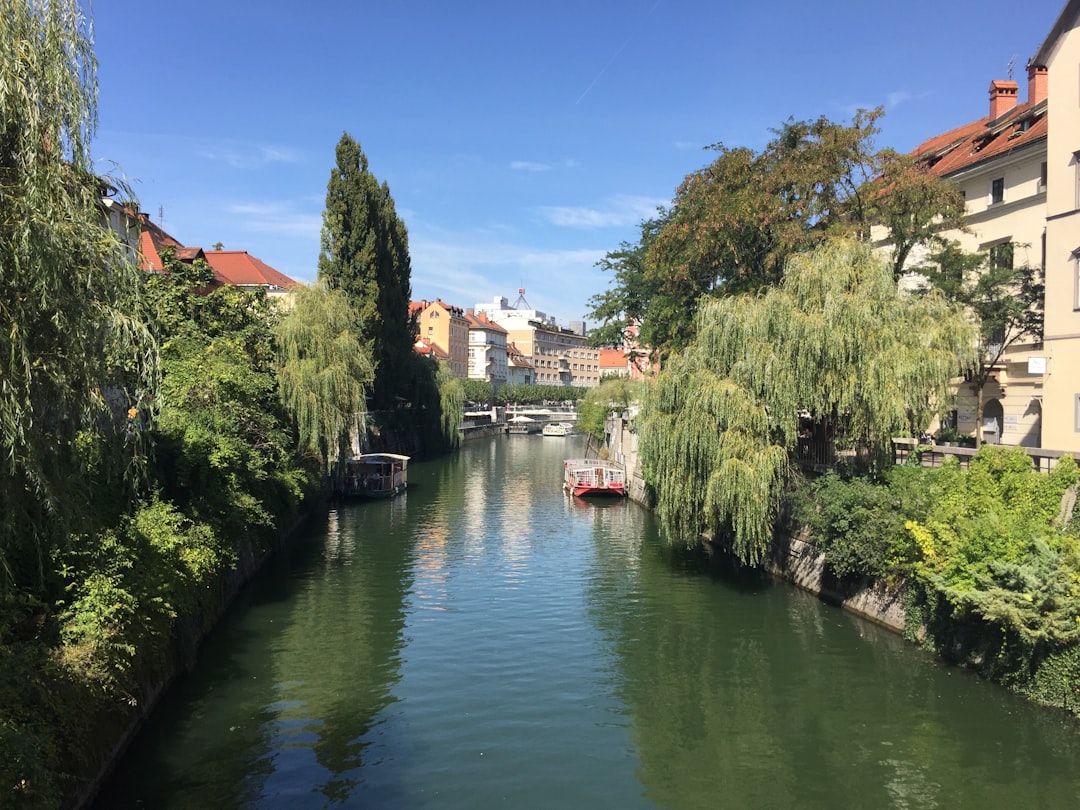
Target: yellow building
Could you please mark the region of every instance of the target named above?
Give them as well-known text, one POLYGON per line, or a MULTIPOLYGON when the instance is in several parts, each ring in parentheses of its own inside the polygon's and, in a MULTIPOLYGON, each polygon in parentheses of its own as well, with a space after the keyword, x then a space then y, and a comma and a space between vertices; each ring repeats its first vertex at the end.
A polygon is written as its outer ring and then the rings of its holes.
POLYGON ((1080 100, 1080 0, 1069 0, 1030 65, 1046 68, 1048 80, 1048 114, 1050 121, 1046 162, 1045 264, 1045 316, 1043 345, 1042 410, 1043 417, 1042 442, 1046 448, 1080 452, 1080 100))
POLYGON ((469 323, 462 309, 443 302, 438 298, 431 302, 423 300, 410 303, 410 312, 416 316, 418 328, 418 339, 428 345, 435 345, 447 356, 451 372, 455 377, 466 378, 469 374, 469 323))

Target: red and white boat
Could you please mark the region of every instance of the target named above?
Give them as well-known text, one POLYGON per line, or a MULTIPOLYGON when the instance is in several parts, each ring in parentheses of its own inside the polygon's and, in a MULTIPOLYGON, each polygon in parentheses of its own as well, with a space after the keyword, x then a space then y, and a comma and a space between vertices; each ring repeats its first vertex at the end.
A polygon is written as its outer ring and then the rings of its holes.
POLYGON ((566 459, 564 463, 564 489, 570 494, 577 496, 590 496, 597 495, 622 497, 627 495, 626 476, 623 466, 615 462, 599 459, 566 459))

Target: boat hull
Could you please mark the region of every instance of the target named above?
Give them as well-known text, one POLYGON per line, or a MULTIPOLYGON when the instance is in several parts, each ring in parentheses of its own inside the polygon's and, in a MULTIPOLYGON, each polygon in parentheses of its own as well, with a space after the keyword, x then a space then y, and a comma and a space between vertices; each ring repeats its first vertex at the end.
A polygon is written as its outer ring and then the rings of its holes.
POLYGON ((567 493, 579 497, 625 497, 627 493, 625 472, 622 466, 610 461, 595 459, 569 459, 564 462, 564 488, 567 493))

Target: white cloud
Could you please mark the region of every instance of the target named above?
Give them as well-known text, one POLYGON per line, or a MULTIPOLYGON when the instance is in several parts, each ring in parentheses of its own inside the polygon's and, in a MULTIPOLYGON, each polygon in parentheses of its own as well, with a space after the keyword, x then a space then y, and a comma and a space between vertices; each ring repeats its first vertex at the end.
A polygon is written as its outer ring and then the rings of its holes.
POLYGON ((296 164, 302 162, 302 156, 300 152, 291 148, 269 145, 246 144, 235 142, 218 142, 220 143, 204 144, 196 150, 198 155, 209 160, 225 163, 231 167, 241 169, 260 168, 271 164, 280 163, 296 164))
POLYGON ((289 202, 272 202, 246 202, 229 204, 226 208, 226 212, 235 217, 234 224, 244 231, 279 233, 302 237, 318 237, 321 231, 322 223, 322 215, 295 211, 289 202))
POLYGON ((649 197, 625 195, 617 195, 608 199, 602 207, 594 208, 578 206, 546 206, 539 209, 540 214, 548 221, 557 226, 586 229, 633 226, 656 215, 658 207, 666 205, 668 201, 649 197))
POLYGON ((550 164, 527 161, 513 161, 510 165, 511 169, 518 171, 541 172, 548 171, 552 168, 550 164))
POLYGON ((887 106, 891 108, 897 106, 906 101, 912 99, 913 95, 910 91, 895 91, 889 93, 887 96, 887 106))

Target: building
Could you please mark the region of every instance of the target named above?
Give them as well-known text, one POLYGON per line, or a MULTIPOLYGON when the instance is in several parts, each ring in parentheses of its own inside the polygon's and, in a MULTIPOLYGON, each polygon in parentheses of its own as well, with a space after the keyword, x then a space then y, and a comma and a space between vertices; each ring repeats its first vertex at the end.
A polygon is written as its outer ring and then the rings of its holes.
POLYGON ((218 283, 253 291, 263 289, 269 298, 278 300, 287 298, 298 283, 245 251, 233 250, 205 250, 205 257, 213 271, 218 283))
MULTIPOLYGON (((968 253, 984 252, 990 262, 998 266, 1043 268, 1049 182, 1047 155, 1049 112, 1046 66, 1034 60, 1029 64, 1026 101, 1019 103, 1019 85, 1010 79, 990 82, 988 116, 936 136, 919 145, 913 152, 931 174, 954 183, 966 199, 965 231, 945 231, 942 236, 956 241, 968 253)), ((1043 360, 1045 347, 1031 339, 1008 347, 993 369, 983 392, 983 432, 986 441, 1034 447, 1046 446, 1043 430, 1043 360)), ((964 433, 977 432, 978 395, 970 382, 956 382, 956 410, 951 417, 952 426, 964 433)), ((926 250, 909 257, 908 266, 916 266, 927 259, 926 250)), ((910 274, 901 282, 914 287, 916 276, 910 274)))
POLYGON ((600 381, 599 349, 587 345, 585 323, 577 322, 569 328, 559 326, 554 318, 530 307, 524 298, 524 290, 519 290, 519 298, 512 308, 506 298, 496 296, 490 304, 477 304, 476 312, 485 314, 493 321, 505 328, 509 339, 533 363, 536 384, 587 387, 595 387, 600 381))
POLYGON ((459 307, 450 305, 438 299, 434 301, 423 300, 410 303, 410 315, 416 316, 419 340, 438 346, 445 355, 453 376, 461 378, 469 377, 469 359, 470 355, 469 330, 470 326, 463 310, 459 307))
POLYGON ((285 301, 299 283, 244 251, 229 251, 221 250, 205 251, 199 247, 185 246, 159 226, 152 222, 147 214, 140 212, 137 216, 139 234, 138 260, 141 270, 152 273, 163 273, 163 254, 171 250, 178 261, 188 263, 198 260, 206 261, 215 276, 211 288, 227 285, 249 290, 264 290, 272 300, 285 301))
POLYGON ((1069 0, 1028 66, 1046 71, 1049 129, 1045 162, 1045 312, 1043 346, 1034 369, 1042 378, 1042 444, 1045 448, 1080 452, 1080 102, 1080 0, 1069 0))
POLYGON ((604 348, 599 350, 599 365, 602 378, 612 376, 630 377, 631 365, 629 359, 623 349, 604 348))
POLYGON ((508 374, 507 351, 507 332, 503 327, 489 319, 486 314, 467 310, 465 316, 469 324, 469 365, 468 378, 490 382, 494 391, 498 391, 507 381, 508 374))
MULTIPOLYGON (((1080 0, 1068 0, 1043 43, 1027 64, 1027 99, 1019 103, 1019 86, 1011 80, 991 82, 989 116, 924 142, 915 152, 926 160, 932 173, 955 182, 966 196, 968 233, 946 233, 968 250, 986 251, 991 262, 1008 261, 1043 268, 1045 286, 1043 338, 1008 349, 984 394, 984 424, 998 419, 1001 443, 1080 453, 1080 135, 1080 0)), ((974 432, 975 398, 963 383, 958 388, 957 426, 963 432, 974 432)))
POLYGON ((507 384, 513 384, 530 385, 535 383, 535 371, 531 359, 518 349, 512 341, 507 344, 507 384))

